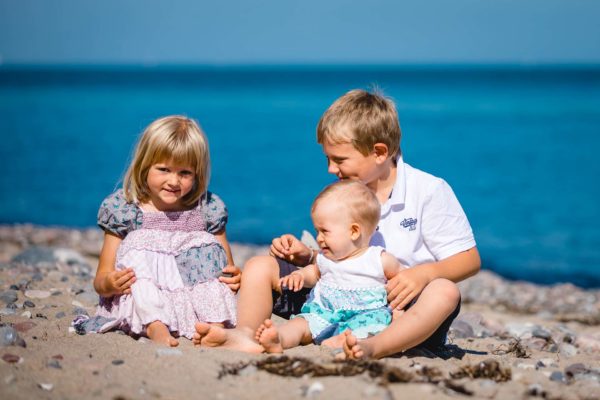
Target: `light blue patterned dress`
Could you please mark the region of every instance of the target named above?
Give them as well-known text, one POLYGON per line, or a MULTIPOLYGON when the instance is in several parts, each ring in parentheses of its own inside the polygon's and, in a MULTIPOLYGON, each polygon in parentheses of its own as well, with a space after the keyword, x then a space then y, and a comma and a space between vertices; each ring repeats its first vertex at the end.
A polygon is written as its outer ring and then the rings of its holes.
POLYGON ((307 301, 303 306, 300 313, 294 317, 304 318, 308 323, 314 342, 318 344, 326 339, 351 329, 357 338, 363 338, 377 333, 386 328, 391 322, 391 312, 387 304, 387 294, 385 288, 386 280, 383 269, 381 255, 384 249, 378 246, 371 246, 363 254, 358 257, 338 262, 330 260, 320 253, 317 257, 317 266, 320 271, 321 277, 311 292, 307 301))

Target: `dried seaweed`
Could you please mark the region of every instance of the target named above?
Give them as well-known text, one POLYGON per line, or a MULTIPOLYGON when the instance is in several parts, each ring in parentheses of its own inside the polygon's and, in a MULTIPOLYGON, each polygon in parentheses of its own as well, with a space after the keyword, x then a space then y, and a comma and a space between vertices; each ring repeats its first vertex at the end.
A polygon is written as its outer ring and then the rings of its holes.
POLYGON ((508 345, 501 345, 495 348, 491 353, 495 355, 504 355, 512 353, 518 358, 530 358, 530 354, 525 347, 521 344, 520 340, 516 338, 512 338, 508 345))
POLYGON ((451 380, 465 377, 473 378, 484 378, 491 379, 497 382, 503 382, 511 379, 511 370, 503 368, 497 361, 487 360, 473 366, 462 367, 459 371, 450 374, 450 379, 445 379, 439 369, 426 366, 422 366, 414 371, 409 371, 396 367, 390 366, 378 361, 358 360, 334 360, 330 362, 321 363, 300 357, 270 356, 263 359, 232 364, 223 364, 218 377, 220 379, 228 375, 241 375, 243 370, 249 366, 276 375, 288 377, 297 377, 308 376, 312 377, 335 376, 353 376, 365 374, 385 388, 390 384, 397 383, 428 383, 437 385, 447 390, 470 396, 472 392, 460 384, 451 380))
POLYGON ((461 367, 458 371, 450 373, 451 378, 455 379, 459 379, 467 377, 472 379, 481 378, 490 379, 496 382, 503 382, 510 381, 512 377, 511 369, 502 367, 498 361, 492 359, 488 359, 477 364, 461 367))

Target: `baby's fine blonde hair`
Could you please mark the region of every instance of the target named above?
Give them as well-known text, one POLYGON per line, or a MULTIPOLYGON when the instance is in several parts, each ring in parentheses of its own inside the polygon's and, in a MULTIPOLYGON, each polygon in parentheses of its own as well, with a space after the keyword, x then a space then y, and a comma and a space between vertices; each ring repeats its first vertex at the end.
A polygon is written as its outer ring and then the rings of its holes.
POLYGON ((401 131, 398 116, 394 102, 378 91, 370 92, 358 89, 350 91, 339 98, 324 112, 317 126, 317 140, 319 144, 323 145, 325 141, 336 144, 345 143, 351 143, 359 152, 365 156, 372 152, 376 143, 382 143, 387 145, 389 155, 394 158, 400 153, 401 131))
POLYGON ((348 179, 338 181, 325 187, 314 200, 310 212, 314 211, 319 202, 326 200, 335 201, 348 212, 351 218, 361 226, 369 237, 374 233, 380 219, 380 214, 381 210, 379 201, 371 189, 361 182, 357 180, 349 180, 348 179))
POLYGON ((210 160, 208 142, 206 137, 196 121, 184 116, 167 116, 153 121, 143 132, 135 148, 132 161, 123 179, 123 187, 126 200, 130 202, 145 202, 149 199, 150 193, 147 184, 148 171, 152 165, 164 162, 172 162, 177 165, 192 167, 195 177, 194 187, 182 200, 184 205, 189 206, 195 204, 206 191, 210 176, 210 160))

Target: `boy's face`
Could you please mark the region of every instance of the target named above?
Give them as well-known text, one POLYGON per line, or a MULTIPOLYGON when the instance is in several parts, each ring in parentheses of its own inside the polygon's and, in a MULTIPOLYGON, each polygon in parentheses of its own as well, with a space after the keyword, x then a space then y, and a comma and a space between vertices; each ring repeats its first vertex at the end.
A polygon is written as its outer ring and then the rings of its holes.
POLYGON ((374 151, 365 156, 361 153, 350 143, 333 143, 325 141, 322 147, 328 161, 328 172, 335 175, 340 179, 354 179, 360 181, 368 186, 379 177, 380 169, 376 161, 376 155, 374 151))

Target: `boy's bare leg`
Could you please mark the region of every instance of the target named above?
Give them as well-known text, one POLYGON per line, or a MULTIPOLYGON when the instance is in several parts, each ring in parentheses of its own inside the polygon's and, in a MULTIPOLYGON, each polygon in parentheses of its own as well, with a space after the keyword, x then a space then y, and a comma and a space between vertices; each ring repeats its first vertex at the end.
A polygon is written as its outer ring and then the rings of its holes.
POLYGON ((237 310, 238 321, 236 329, 225 329, 200 322, 196 323, 196 332, 192 340, 194 344, 212 347, 222 347, 246 352, 257 353, 263 352, 263 347, 254 341, 255 332, 262 323, 272 315, 272 289, 279 290, 279 266, 275 258, 268 256, 258 256, 251 259, 247 262, 243 270, 241 285, 238 295, 237 310))
POLYGON ((162 322, 157 320, 147 325, 146 329, 146 333, 150 339, 156 343, 166 345, 172 347, 176 347, 179 343, 170 333, 166 325, 162 322))
POLYGON ((256 331, 256 339, 264 348, 267 353, 282 353, 284 349, 295 347, 301 344, 308 344, 312 342, 312 338, 309 327, 308 322, 302 318, 296 318, 280 326, 276 326, 270 319, 266 319, 256 331))
POLYGON ((392 321, 390 326, 377 335, 358 341, 350 331, 345 332, 345 339, 343 347, 346 358, 356 359, 365 358, 380 358, 409 349, 421 343, 431 336, 454 310, 460 300, 460 293, 455 283, 445 279, 436 279, 426 286, 420 295, 416 303, 405 312, 392 321))

